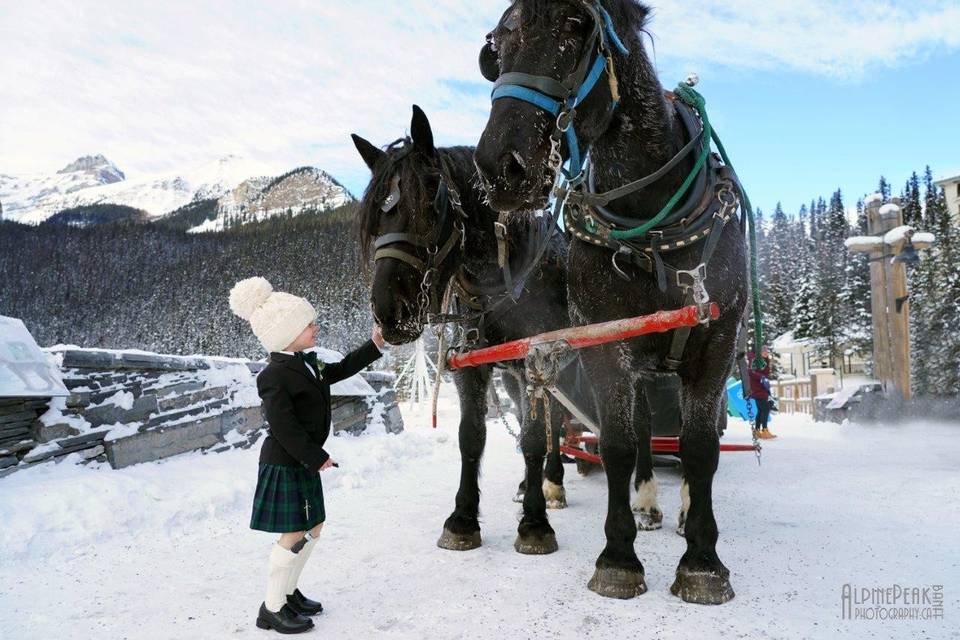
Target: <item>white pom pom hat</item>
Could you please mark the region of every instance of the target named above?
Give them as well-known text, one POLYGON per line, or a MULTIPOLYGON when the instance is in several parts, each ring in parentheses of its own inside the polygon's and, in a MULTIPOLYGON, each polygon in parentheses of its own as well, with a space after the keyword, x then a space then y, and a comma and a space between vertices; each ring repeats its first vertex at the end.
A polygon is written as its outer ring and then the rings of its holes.
POLYGON ((229 299, 231 310, 238 316, 250 322, 253 332, 268 352, 280 351, 289 346, 300 333, 317 318, 317 312, 306 299, 282 292, 274 291, 270 283, 263 277, 252 277, 236 283, 230 292, 229 299))

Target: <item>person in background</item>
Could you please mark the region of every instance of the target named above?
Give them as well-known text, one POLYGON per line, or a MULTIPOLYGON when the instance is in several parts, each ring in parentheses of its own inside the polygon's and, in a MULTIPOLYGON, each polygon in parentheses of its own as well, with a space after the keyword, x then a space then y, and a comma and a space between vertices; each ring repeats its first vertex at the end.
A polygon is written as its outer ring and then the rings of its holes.
POLYGON ((761 354, 766 363, 762 369, 756 369, 752 366, 755 355, 752 351, 748 356, 750 397, 755 400, 757 407, 757 414, 755 418, 754 433, 759 439, 773 439, 777 437, 769 431, 768 424, 771 404, 770 393, 770 353, 767 346, 762 346, 761 354))

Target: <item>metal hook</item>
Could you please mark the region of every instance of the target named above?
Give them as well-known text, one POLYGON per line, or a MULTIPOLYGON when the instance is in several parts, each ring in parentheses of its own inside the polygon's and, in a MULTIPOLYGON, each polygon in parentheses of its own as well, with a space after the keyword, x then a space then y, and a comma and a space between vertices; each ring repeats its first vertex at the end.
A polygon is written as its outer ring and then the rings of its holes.
POLYGON ((627 246, 621 245, 617 251, 612 256, 611 260, 613 269, 619 277, 626 281, 632 281, 632 277, 619 267, 617 260, 617 258, 622 252, 628 259, 631 254, 631 250, 627 246))

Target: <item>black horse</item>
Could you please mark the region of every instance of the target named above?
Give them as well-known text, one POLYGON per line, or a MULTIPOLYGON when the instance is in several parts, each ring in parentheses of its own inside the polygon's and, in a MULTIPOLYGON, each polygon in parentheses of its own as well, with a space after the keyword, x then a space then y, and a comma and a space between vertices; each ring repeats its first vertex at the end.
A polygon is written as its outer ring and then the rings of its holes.
POLYGON ((644 569, 633 548, 637 529, 630 512, 629 487, 636 445, 648 452, 652 424, 675 404, 688 505, 684 533, 687 544, 670 591, 688 602, 720 604, 734 597, 728 571, 716 554, 718 531, 712 508, 712 482, 718 463, 725 381, 733 361, 741 316, 747 299, 743 224, 724 224, 735 216, 740 192, 736 178, 711 155, 697 110, 662 89, 641 42, 648 9, 632 0, 515 0, 504 14, 480 55, 483 75, 497 82, 490 117, 474 157, 490 204, 500 211, 526 211, 545 204, 562 161, 568 160, 570 183, 557 193, 566 204, 563 217, 573 238, 568 258, 568 299, 573 324, 600 322, 710 301, 720 305, 720 318, 687 331, 653 335, 586 351, 582 361, 601 397, 601 448, 609 489, 605 545, 588 587, 604 596, 628 598, 645 592, 644 569), (671 213, 657 216, 684 184, 690 185, 671 213), (650 221, 650 233, 630 238, 623 233, 650 221), (584 164, 580 148, 589 149, 589 160, 584 164), (676 389, 662 394, 657 382, 676 389))
MULTIPOLYGON (((409 343, 421 335, 430 314, 438 314, 447 286, 452 286, 454 309, 471 348, 478 348, 569 326, 565 279, 566 241, 547 221, 520 215, 503 220, 480 200, 472 147, 435 148, 427 116, 414 105, 410 138, 398 140, 384 151, 354 134, 353 141, 373 175, 359 206, 361 246, 366 262, 374 252, 371 298, 372 311, 388 343, 409 343), (506 289, 505 273, 510 273, 514 296, 506 289), (497 256, 506 258, 510 269, 502 270, 497 256), (545 248, 540 262, 532 264, 541 245, 545 248), (506 244, 498 247, 498 227, 506 244)), ((544 459, 547 452, 544 411, 530 413, 522 365, 507 365, 506 370, 519 384, 504 383, 519 409, 521 426, 520 443, 525 462, 524 486, 540 489, 523 492, 523 514, 514 548, 524 554, 547 554, 558 549, 545 509, 566 507, 559 442, 563 413, 555 402, 551 407, 552 445, 544 480, 544 459)), ((493 371, 490 365, 454 371, 461 411, 459 438, 462 466, 454 510, 445 523, 438 545, 444 549, 467 550, 480 546, 478 475, 486 438, 487 393, 493 371)))

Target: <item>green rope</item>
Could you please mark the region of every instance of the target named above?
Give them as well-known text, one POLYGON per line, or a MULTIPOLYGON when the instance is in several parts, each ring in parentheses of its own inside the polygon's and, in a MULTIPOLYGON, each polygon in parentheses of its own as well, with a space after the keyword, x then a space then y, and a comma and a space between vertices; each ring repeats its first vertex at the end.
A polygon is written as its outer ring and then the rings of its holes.
MULTIPOLYGON (((710 150, 710 139, 714 142, 725 164, 735 173, 733 166, 717 133, 713 130, 705 107, 706 103, 705 98, 689 85, 682 83, 673 91, 685 103, 697 110, 703 123, 703 136, 707 141, 692 170, 678 190, 655 216, 643 224, 633 229, 611 231, 610 237, 614 239, 635 239, 641 237, 658 224, 669 214, 686 193, 709 156, 710 150)), ((766 366, 766 361, 761 355, 761 347, 763 343, 762 316, 759 289, 758 265, 756 229, 753 209, 747 193, 741 188, 744 209, 747 215, 750 246, 750 271, 754 320, 754 329, 755 357, 752 363, 753 369, 760 369, 766 366)))

